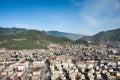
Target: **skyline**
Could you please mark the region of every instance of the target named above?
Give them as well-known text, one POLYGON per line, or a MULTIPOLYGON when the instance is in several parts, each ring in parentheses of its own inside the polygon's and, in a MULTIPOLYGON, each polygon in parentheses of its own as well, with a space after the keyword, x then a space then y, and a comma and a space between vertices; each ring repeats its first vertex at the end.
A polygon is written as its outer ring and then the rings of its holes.
POLYGON ((5 27, 13 27, 31 29, 47 30, 46 31, 52 30, 64 32, 82 34, 89 35, 93 35, 101 31, 104 31, 113 29, 120 28, 120 0, 90 0, 92 1, 88 0, 0 0, 0 26, 5 27))

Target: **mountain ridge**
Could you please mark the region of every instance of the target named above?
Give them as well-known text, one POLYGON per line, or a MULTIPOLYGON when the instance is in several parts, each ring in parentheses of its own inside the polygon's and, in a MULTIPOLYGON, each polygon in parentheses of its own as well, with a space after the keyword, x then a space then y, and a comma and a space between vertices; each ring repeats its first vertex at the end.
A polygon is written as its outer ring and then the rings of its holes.
POLYGON ((48 45, 52 43, 61 44, 71 43, 73 42, 69 39, 64 37, 58 37, 49 35, 45 32, 37 30, 27 30, 23 31, 16 33, 8 35, 3 35, 2 33, 2 36, 0 38, 0 48, 15 49, 30 49, 43 48, 47 48, 48 45))
POLYGON ((50 30, 52 31, 48 31, 46 32, 50 35, 62 37, 65 37, 75 41, 76 40, 85 36, 86 35, 80 34, 71 33, 58 31, 50 30))
POLYGON ((80 39, 96 42, 110 42, 108 41, 112 42, 116 41, 120 41, 120 28, 111 30, 103 31, 102 31, 92 36, 86 36, 80 39))
MULTIPOLYGON (((56 30, 44 31, 44 30, 41 30, 42 32, 46 32, 48 35, 57 36, 57 37, 66 37, 66 38, 69 38, 69 39, 74 40, 74 41, 85 36, 87 36, 82 34, 68 33, 68 32, 55 31, 56 30)), ((16 28, 16 27, 12 27, 12 28, 4 28, 4 27, 0 27, 0 36, 4 36, 4 35, 12 35, 12 34, 16 34, 16 33, 22 32, 22 31, 33 30, 34 29, 16 28)), ((40 31, 40 30, 39 30, 40 31)))
POLYGON ((26 31, 28 29, 21 28, 11 27, 13 28, 8 28, 0 27, 0 36, 10 35, 22 32, 22 31, 26 31))

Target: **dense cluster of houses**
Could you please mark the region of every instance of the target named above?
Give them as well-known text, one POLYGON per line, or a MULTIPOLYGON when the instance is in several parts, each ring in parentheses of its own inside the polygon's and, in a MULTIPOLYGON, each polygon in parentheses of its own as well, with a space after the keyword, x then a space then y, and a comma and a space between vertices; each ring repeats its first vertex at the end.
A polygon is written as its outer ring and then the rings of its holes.
POLYGON ((53 44, 47 47, 50 49, 43 49, 23 50, 14 50, 0 49, 0 80, 120 80, 120 48, 113 48, 109 47, 109 48, 104 45, 94 45, 86 47, 87 46, 81 45, 70 45, 62 46, 55 44, 53 44))

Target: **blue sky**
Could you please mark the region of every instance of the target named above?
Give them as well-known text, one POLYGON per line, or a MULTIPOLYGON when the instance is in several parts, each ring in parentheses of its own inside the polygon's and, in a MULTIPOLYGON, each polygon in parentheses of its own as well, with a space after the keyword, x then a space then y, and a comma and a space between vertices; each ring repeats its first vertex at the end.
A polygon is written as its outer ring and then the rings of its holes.
POLYGON ((93 35, 101 31, 104 31, 113 29, 120 28, 120 0, 0 0, 0 26, 5 27, 14 27, 31 29, 48 30, 55 30, 65 32, 75 33, 89 35, 93 35))

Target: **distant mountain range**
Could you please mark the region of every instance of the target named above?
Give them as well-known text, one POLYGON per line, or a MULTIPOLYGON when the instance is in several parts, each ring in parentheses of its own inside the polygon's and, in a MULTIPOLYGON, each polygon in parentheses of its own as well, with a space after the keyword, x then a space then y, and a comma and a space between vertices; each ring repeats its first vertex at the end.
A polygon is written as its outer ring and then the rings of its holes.
POLYGON ((10 28, 6 28, 0 27, 0 37, 3 36, 7 35, 11 35, 22 32, 22 31, 26 31, 26 29, 20 28, 14 28, 16 27, 10 28))
POLYGON ((64 32, 54 31, 47 31, 48 34, 51 35, 60 37, 64 37, 68 38, 72 40, 76 40, 85 36, 86 35, 80 34, 68 33, 64 32))
MULTIPOLYGON (((64 32, 54 31, 42 31, 45 32, 49 35, 60 37, 65 37, 72 40, 76 40, 85 36, 86 35, 80 34, 68 33, 64 32)), ((22 31, 26 31, 28 29, 20 28, 14 28, 16 27, 10 28, 6 28, 0 27, 0 36, 9 35, 10 35, 22 32, 22 31)))
POLYGON ((12 27, 14 28, 6 28, 0 27, 0 48, 17 49, 26 49, 47 48, 48 45, 52 43, 55 43, 63 45, 66 44, 82 44, 89 45, 87 41, 87 40, 95 42, 106 42, 111 41, 109 42, 113 41, 111 42, 119 41, 120 43, 120 29, 111 30, 107 31, 103 31, 99 33, 92 36, 86 36, 77 34, 67 33, 55 31, 41 31, 28 29, 18 28, 12 27), (77 40, 75 39, 80 38, 77 40))
POLYGON ((15 49, 32 49, 36 48, 34 49, 39 48, 47 48, 48 45, 52 43, 55 43, 63 45, 64 44, 69 43, 73 43, 70 39, 63 37, 58 37, 50 35, 48 35, 45 31, 31 30, 24 29, 14 28, 0 28, 0 32, 3 32, 1 33, 0 34, 0 48, 15 49))
POLYGON ((95 42, 109 42, 120 41, 120 28, 118 29, 117 29, 105 31, 100 32, 92 36, 86 36, 80 39, 87 40, 95 42))

